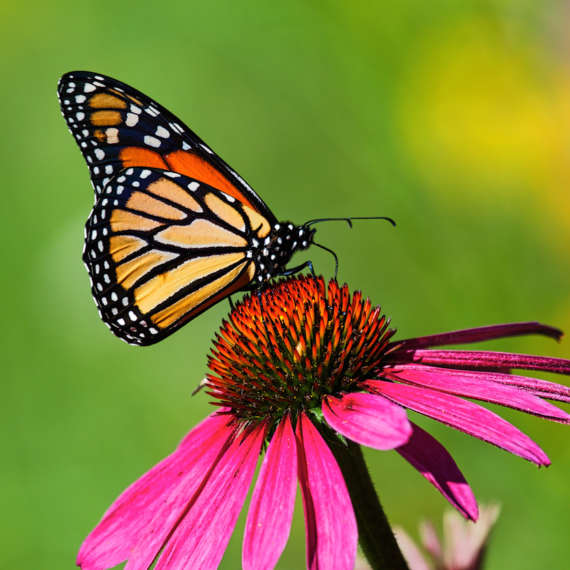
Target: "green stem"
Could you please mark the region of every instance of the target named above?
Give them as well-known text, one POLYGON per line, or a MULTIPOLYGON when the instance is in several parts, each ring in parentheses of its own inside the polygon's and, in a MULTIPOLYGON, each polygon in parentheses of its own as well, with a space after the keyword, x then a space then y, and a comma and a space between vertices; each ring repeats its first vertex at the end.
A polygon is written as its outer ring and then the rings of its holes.
POLYGON ((366 465, 360 446, 352 441, 341 442, 333 432, 327 429, 324 436, 336 459, 343 474, 350 495, 356 518, 358 529, 360 546, 373 570, 408 570, 408 566, 399 548, 386 516, 383 510, 366 465))

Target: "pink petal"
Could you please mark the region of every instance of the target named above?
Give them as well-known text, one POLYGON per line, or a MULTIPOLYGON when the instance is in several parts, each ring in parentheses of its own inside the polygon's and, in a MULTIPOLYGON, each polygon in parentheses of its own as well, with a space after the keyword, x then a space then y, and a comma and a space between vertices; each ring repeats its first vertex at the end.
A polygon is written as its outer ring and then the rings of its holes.
POLYGON ((487 351, 439 350, 420 350, 399 351, 396 358, 391 359, 398 363, 411 362, 416 362, 424 364, 451 366, 458 368, 509 369, 523 369, 544 371, 563 374, 570 374, 570 360, 560 358, 535 356, 529 355, 487 351))
POLYGON ((474 371, 465 371, 419 365, 404 365, 389 369, 384 368, 383 375, 391 378, 458 395, 495 403, 564 423, 570 423, 570 415, 555 406, 524 390, 495 382, 493 378, 507 376, 509 375, 474 371))
POLYGON ((414 386, 382 381, 373 380, 363 383, 368 387, 413 410, 428 416, 478 438, 488 442, 540 465, 549 465, 550 461, 540 447, 527 436, 512 425, 495 414, 478 405, 454 396, 439 392, 414 386))
POLYGON ((530 377, 521 376, 510 374, 488 373, 488 378, 496 382, 524 389, 539 397, 554 400, 570 403, 570 387, 560 384, 530 377))
POLYGON ((231 418, 215 413, 208 417, 188 434, 175 452, 163 460, 125 490, 106 512, 101 521, 83 542, 77 558, 77 564, 84 569, 95 570, 113 567, 128 558, 132 561, 131 567, 147 567, 155 557, 183 511, 227 440, 232 430, 227 425, 231 418))
POLYGON ((563 335, 562 331, 556 328, 536 322, 522 322, 515 323, 495 325, 472 328, 408 339, 392 343, 390 344, 400 346, 404 349, 419 348, 424 348, 432 346, 436 346, 464 344, 484 341, 501 338, 534 334, 541 334, 559 340, 563 335))
POLYGON ((314 570, 333 568, 337 570, 350 570, 354 568, 358 535, 355 517, 349 495, 341 472, 331 451, 304 412, 299 416, 296 431, 298 455, 298 471, 303 500, 305 515, 307 550, 307 569, 314 570))
POLYGON ((389 450, 404 444, 410 437, 412 430, 405 409, 381 396, 367 393, 344 394, 341 398, 326 397, 323 404, 322 409, 325 418, 331 427, 353 441, 379 450, 389 450))
POLYGON ((156 570, 182 568, 216 569, 221 560, 234 528, 238 516, 247 494, 255 469, 263 440, 265 436, 265 426, 261 425, 254 428, 245 435, 236 435, 228 449, 224 450, 219 461, 211 471, 201 487, 196 494, 180 522, 169 539, 156 565, 156 570))
POLYGON ((412 423, 413 433, 408 443, 396 449, 400 454, 428 480, 431 484, 435 486, 452 505, 467 518, 476 521, 478 516, 478 509, 476 500, 466 480, 453 459, 443 446, 434 438, 418 426, 412 423))
POLYGON ((262 570, 274 568, 287 542, 291 525, 297 485, 297 456, 295 438, 290 419, 287 415, 279 424, 272 438, 261 468, 249 509, 245 531, 242 558, 243 570, 262 570))

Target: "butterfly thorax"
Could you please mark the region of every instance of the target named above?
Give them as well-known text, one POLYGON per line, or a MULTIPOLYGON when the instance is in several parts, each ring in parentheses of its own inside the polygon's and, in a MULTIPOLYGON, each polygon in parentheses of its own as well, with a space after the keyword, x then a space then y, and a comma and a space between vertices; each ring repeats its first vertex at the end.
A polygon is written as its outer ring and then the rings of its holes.
POLYGON ((277 276, 284 274, 286 266, 296 251, 307 249, 312 243, 315 230, 305 226, 297 226, 290 222, 279 222, 272 227, 269 234, 263 238, 255 237, 251 239, 249 256, 254 262, 256 271, 254 280, 254 286, 259 286, 277 276))

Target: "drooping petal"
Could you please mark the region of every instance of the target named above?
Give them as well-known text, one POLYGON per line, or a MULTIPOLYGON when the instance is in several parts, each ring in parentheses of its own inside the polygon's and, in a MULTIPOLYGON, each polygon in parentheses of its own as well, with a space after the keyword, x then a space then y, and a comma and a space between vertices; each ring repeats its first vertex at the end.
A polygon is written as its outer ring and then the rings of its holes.
POLYGON ((478 514, 477 502, 469 485, 453 459, 443 446, 432 436, 412 422, 413 430, 411 438, 406 444, 395 450, 424 476, 462 515, 473 521, 477 520, 478 514))
POLYGON ((411 383, 457 395, 499 404, 563 423, 570 423, 570 415, 562 410, 527 391, 493 381, 493 376, 509 376, 505 375, 474 371, 465 371, 419 365, 403 365, 390 369, 384 369, 383 375, 390 378, 411 383))
POLYGON ((297 454, 295 438, 290 419, 288 415, 279 424, 272 438, 262 465, 252 497, 247 519, 243 544, 242 563, 244 570, 270 570, 275 566, 288 540, 293 512, 297 485, 297 454))
POLYGON ((536 322, 522 322, 518 323, 514 323, 494 325, 458 330, 449 332, 402 340, 390 344, 389 346, 396 345, 404 349, 410 349, 425 348, 433 346, 438 346, 464 344, 484 341, 508 337, 535 334, 539 334, 559 340, 563 335, 562 331, 556 328, 536 322))
POLYGON ((228 426, 230 418, 214 413, 204 420, 189 433, 174 453, 164 459, 124 491, 106 512, 101 521, 84 541, 78 554, 77 563, 82 569, 95 570, 113 567, 128 558, 132 561, 131 567, 148 567, 162 547, 165 540, 176 524, 178 519, 226 442, 232 431, 228 426))
POLYGON ((380 450, 389 450, 404 444, 410 437, 412 430, 405 409, 381 396, 367 393, 348 393, 339 398, 329 396, 324 399, 322 410, 325 418, 331 427, 353 441, 380 450))
POLYGON ((441 350, 427 350, 419 349, 397 352, 397 360, 394 356, 391 360, 398 363, 413 362, 435 365, 450 366, 457 368, 482 369, 518 369, 537 370, 570 375, 570 360, 552 357, 545 357, 501 352, 487 351, 441 350))
POLYGON ((237 434, 231 444, 224 452, 194 497, 183 517, 166 544, 155 567, 158 570, 181 568, 197 568, 206 570, 217 568, 234 528, 238 516, 246 497, 254 472, 266 429, 264 425, 258 425, 246 434, 237 434))
POLYGON ((296 432, 298 455, 298 468, 299 480, 302 493, 305 516, 307 551, 307 569, 314 570, 333 568, 337 570, 352 570, 355 562, 357 541, 358 537, 356 522, 349 494, 341 472, 332 453, 325 442, 304 412, 299 416, 296 432))
POLYGON ((533 441, 510 423, 488 410, 476 404, 451 395, 410 385, 374 380, 363 383, 373 391, 376 391, 413 410, 428 416, 478 438, 488 442, 540 465, 549 465, 550 461, 542 449, 533 441))

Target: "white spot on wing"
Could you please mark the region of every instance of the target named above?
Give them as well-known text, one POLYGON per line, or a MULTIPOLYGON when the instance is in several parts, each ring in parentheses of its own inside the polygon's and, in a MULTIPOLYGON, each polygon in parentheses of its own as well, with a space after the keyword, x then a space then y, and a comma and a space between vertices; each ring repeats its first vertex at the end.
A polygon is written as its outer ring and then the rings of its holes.
POLYGON ((139 119, 137 115, 133 113, 127 113, 125 123, 128 127, 132 127, 136 125, 137 124, 139 119))
POLYGON ((148 135, 147 134, 144 138, 144 143, 149 146, 156 148, 159 148, 161 145, 161 141, 155 137, 148 135))
POLYGON ((107 141, 108 144, 115 144, 119 142, 119 140, 118 136, 119 132, 117 128, 107 128, 105 132, 106 133, 107 141))
POLYGON ((167 129, 160 125, 156 127, 156 135, 162 138, 169 138, 170 134, 170 133, 167 129))

